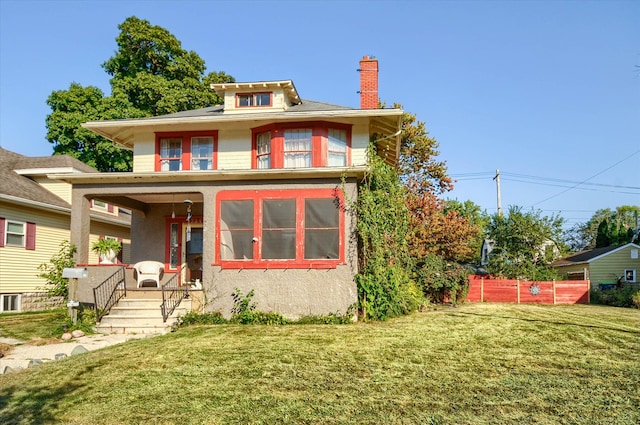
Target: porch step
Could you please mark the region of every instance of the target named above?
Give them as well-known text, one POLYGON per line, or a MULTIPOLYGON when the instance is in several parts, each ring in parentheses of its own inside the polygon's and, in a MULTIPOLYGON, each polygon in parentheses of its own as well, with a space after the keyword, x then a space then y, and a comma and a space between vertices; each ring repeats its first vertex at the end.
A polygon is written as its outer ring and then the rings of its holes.
POLYGON ((183 299, 166 322, 163 322, 161 308, 161 303, 156 299, 140 299, 122 298, 117 305, 113 307, 108 315, 104 316, 95 329, 99 332, 105 334, 162 334, 170 332, 172 327, 177 321, 179 316, 191 310, 191 299, 183 299))

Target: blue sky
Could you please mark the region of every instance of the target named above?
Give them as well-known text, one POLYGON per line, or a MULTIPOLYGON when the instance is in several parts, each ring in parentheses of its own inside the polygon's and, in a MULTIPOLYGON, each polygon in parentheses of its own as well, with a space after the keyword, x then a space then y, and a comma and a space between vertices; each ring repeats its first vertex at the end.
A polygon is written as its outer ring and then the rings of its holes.
POLYGON ((458 180, 455 189, 446 197, 473 201, 491 213, 496 212, 496 184, 492 178, 500 168, 502 207, 513 205, 540 210, 546 215, 560 213, 570 225, 588 220, 597 209, 640 204, 640 1, 402 1, 58 1, 0 0, 0 146, 22 154, 36 156, 51 155, 53 146, 46 140, 45 118, 51 112, 45 101, 53 90, 66 90, 71 82, 96 86, 110 94, 109 78, 100 65, 115 53, 119 24, 132 14, 167 29, 181 41, 184 49, 196 51, 206 62, 208 71, 224 71, 240 81, 292 79, 302 98, 358 107, 358 60, 366 54, 379 58, 379 97, 388 104, 396 102, 417 117, 440 143, 440 158, 448 163, 449 173, 458 180))

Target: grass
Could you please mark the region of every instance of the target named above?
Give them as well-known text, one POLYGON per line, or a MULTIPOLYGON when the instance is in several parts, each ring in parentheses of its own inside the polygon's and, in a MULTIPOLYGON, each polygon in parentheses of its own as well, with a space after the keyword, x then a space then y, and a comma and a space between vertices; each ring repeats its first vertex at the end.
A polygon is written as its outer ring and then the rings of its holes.
POLYGON ((640 313, 636 310, 584 305, 551 306, 478 303, 440 309, 384 322, 347 325, 253 326, 234 325, 192 326, 168 335, 133 341, 14 373, 0 376, 0 424, 15 424, 393 424, 640 424, 640 313))
POLYGON ((66 310, 60 309, 40 312, 12 313, 6 313, 0 314, 0 336, 10 338, 18 339, 33 344, 44 344, 61 335, 62 331, 62 325, 65 321, 66 310))

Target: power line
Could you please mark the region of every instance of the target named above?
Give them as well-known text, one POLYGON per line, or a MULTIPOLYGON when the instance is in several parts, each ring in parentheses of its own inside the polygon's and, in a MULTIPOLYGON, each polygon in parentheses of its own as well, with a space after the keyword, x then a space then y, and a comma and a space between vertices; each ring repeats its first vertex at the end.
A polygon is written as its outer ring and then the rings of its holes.
POLYGON ((551 196, 531 205, 534 206, 547 201, 567 192, 575 188, 580 185, 585 183, 595 177, 607 171, 625 161, 629 159, 639 153, 640 153, 640 149, 619 161, 612 165, 597 173, 577 184, 551 196))

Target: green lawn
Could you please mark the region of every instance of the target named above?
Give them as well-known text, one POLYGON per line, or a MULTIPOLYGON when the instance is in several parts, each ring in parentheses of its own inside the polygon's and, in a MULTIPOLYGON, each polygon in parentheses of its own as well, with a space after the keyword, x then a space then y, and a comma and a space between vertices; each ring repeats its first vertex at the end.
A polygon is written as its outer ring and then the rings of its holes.
POLYGON ((173 334, 130 342, 0 377, 0 424, 501 424, 640 424, 640 310, 585 305, 553 306, 499 304, 468 304, 455 308, 444 308, 384 322, 341 325, 244 326, 240 325, 199 326, 181 329, 173 334))

